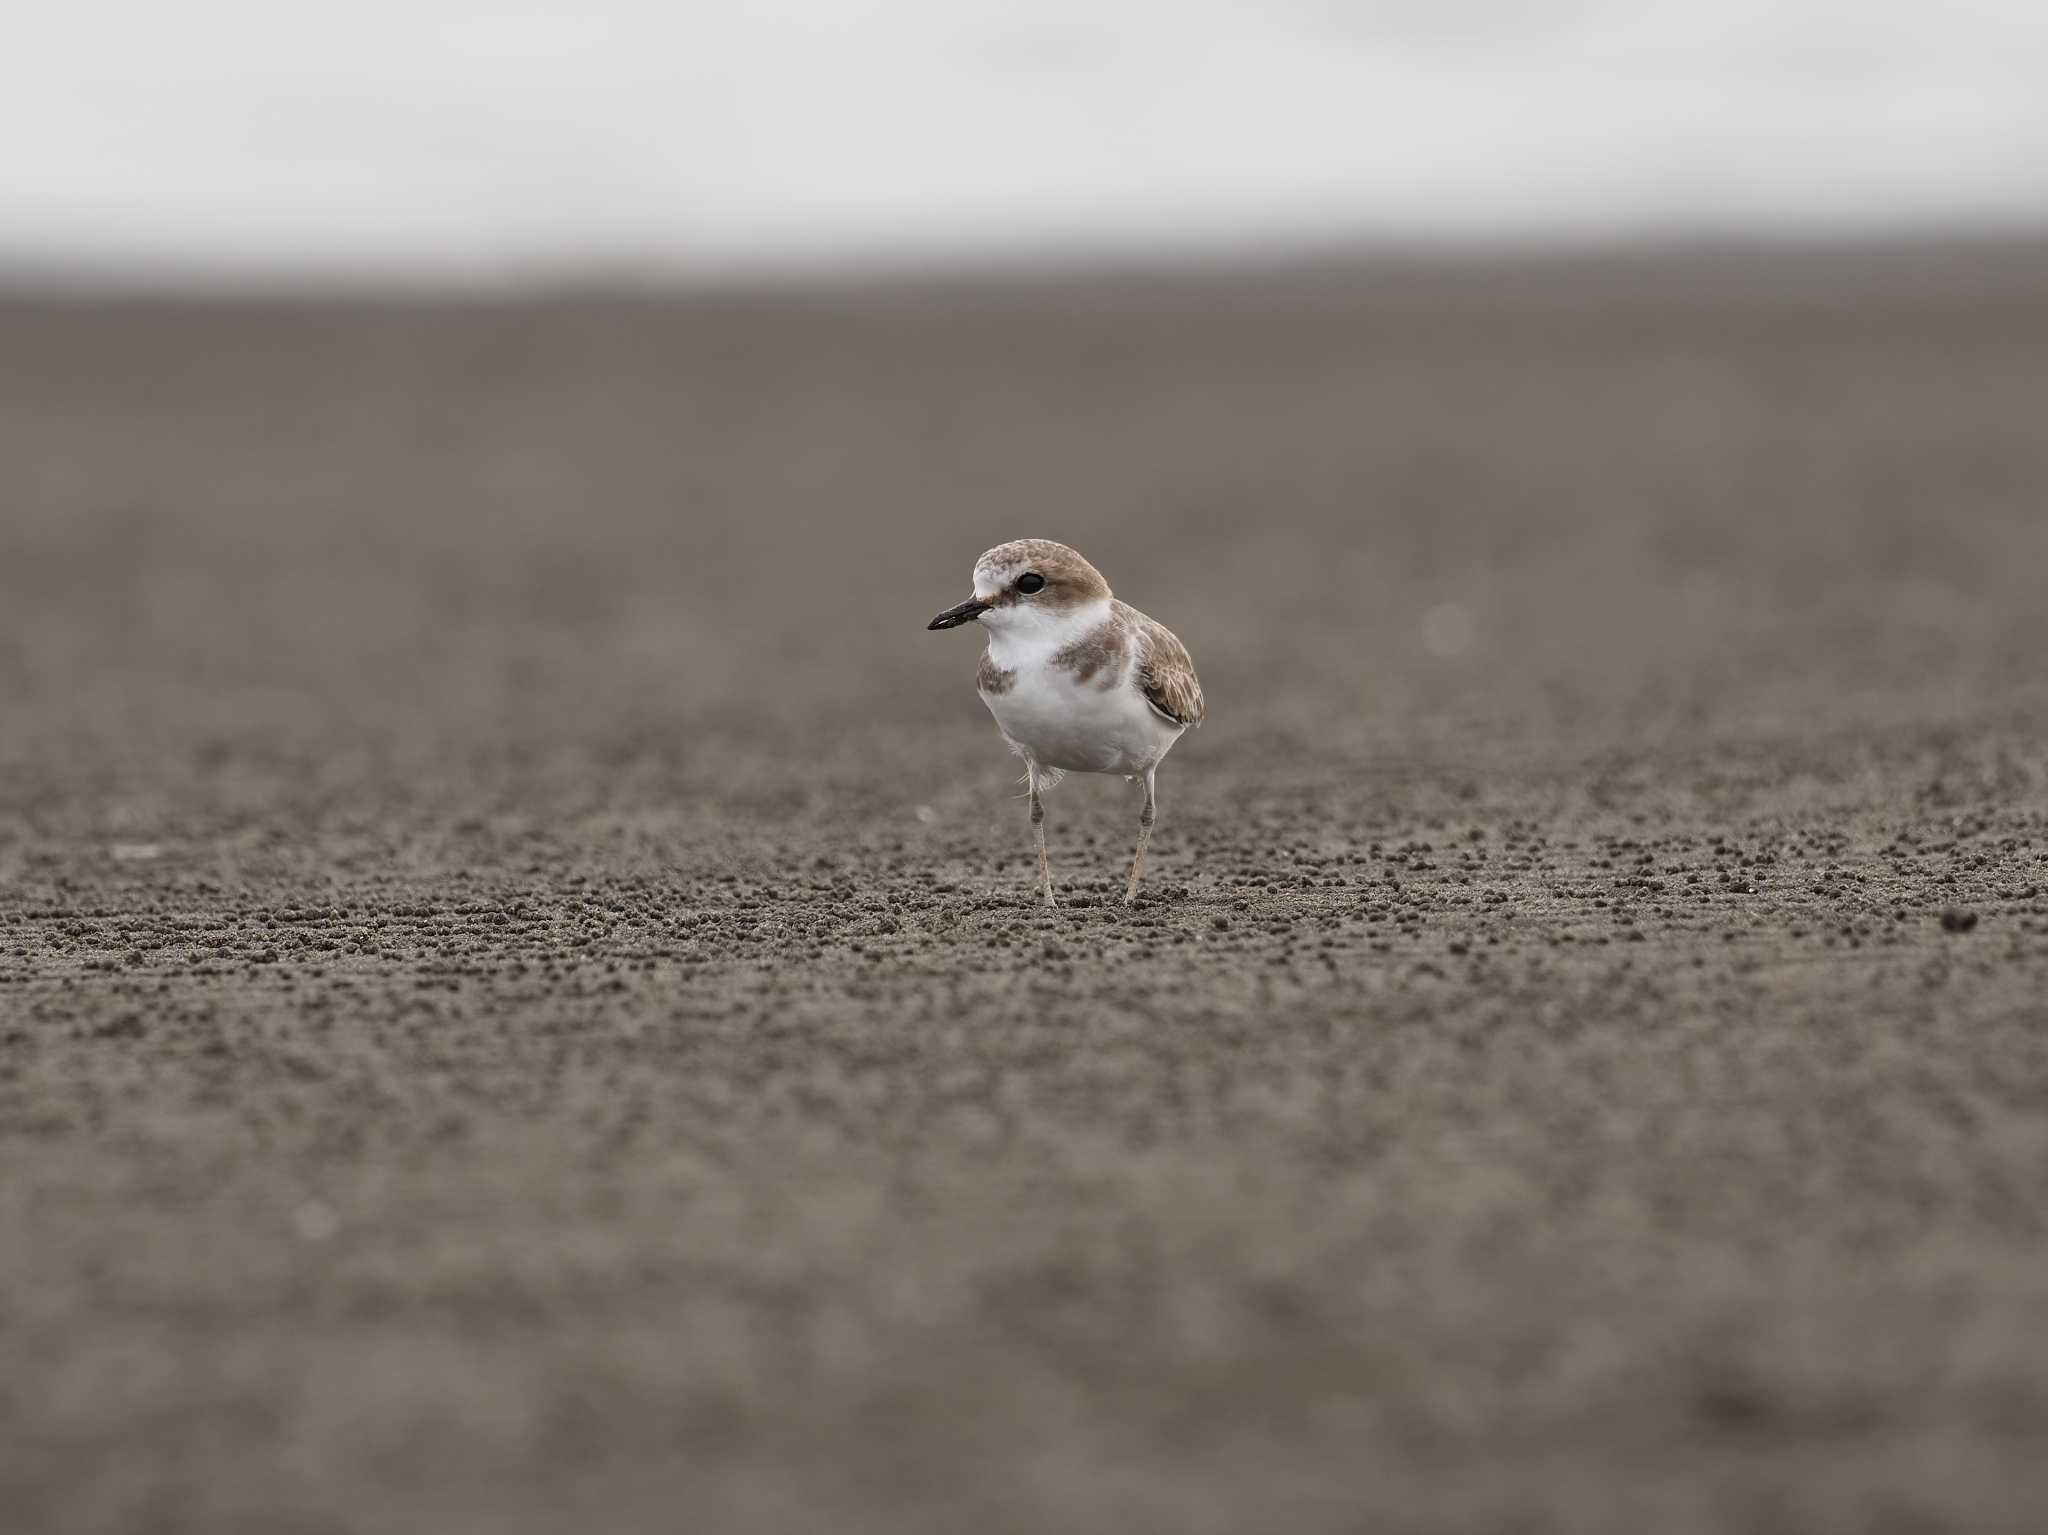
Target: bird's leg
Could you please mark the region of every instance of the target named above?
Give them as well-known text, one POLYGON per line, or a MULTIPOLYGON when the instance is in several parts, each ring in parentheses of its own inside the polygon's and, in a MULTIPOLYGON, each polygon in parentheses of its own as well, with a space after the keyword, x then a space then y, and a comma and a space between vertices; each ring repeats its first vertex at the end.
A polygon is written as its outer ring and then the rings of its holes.
POLYGON ((1039 789, 1039 776, 1035 765, 1027 765, 1031 822, 1033 827, 1038 857, 1040 886, 1048 908, 1057 908, 1058 904, 1054 894, 1048 859, 1044 823, 1045 815, 1039 789))
POLYGON ((1156 805, 1153 768, 1144 773, 1144 800, 1140 815, 1138 839, 1124 904, 1134 905, 1142 870, 1143 859, 1150 834, 1156 818, 1156 805))

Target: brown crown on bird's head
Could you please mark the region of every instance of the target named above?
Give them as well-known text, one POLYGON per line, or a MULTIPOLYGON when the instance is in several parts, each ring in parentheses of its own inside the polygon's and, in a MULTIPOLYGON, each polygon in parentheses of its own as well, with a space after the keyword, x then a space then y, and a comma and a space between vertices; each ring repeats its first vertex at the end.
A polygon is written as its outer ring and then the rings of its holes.
POLYGON ((1045 539, 1018 539, 993 547, 976 561, 973 576, 976 599, 993 608, 1025 603, 1056 611, 1108 600, 1112 592, 1104 576, 1084 557, 1068 545, 1045 539))
POLYGON ((1073 548, 1051 540, 1023 539, 1001 544, 981 555, 973 571, 973 597, 933 618, 927 628, 940 631, 974 621, 1010 635, 1057 630, 1074 623, 1088 624, 1095 609, 1106 617, 1110 611, 1111 589, 1100 572, 1073 548))

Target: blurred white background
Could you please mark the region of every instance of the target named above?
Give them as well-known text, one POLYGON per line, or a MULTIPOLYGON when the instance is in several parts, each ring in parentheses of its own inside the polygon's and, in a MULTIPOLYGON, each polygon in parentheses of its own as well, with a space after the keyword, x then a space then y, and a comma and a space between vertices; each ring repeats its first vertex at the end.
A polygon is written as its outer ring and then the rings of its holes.
POLYGON ((532 276, 661 277, 716 272, 1257 250, 1344 240, 1500 240, 2033 226, 2048 216, 2048 5, 2031 0, 1288 0, 1030 0, 749 0, 745 5, 606 0, 546 5, 489 0, 362 0, 319 6, 264 0, 73 0, 15 11, 0 58, 0 268, 50 278, 136 275, 222 281, 348 277, 493 282, 532 276))

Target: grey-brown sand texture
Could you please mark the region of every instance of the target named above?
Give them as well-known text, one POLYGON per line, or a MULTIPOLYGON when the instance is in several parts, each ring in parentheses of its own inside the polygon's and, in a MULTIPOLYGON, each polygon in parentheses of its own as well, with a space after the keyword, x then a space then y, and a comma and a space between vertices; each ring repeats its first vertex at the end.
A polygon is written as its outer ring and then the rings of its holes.
POLYGON ((0 303, 0 1505, 8 1531, 1376 1531, 2039 1530, 2048 1475, 2048 251, 1988 248, 1343 264, 1271 272, 498 303, 0 303), (1138 803, 1118 780, 1072 779, 1047 801, 1063 912, 1038 910, 1017 771, 972 691, 977 632, 925 633, 985 546, 1021 534, 1070 540, 1193 648, 1212 715, 1165 763, 1151 877, 1135 910, 1116 907, 1138 803))

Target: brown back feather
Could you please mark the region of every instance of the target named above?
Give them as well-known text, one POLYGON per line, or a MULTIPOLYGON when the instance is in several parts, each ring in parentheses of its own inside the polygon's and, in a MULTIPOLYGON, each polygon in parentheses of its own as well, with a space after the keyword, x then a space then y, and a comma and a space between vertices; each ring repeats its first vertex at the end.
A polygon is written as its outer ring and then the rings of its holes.
POLYGON ((1172 632, 1148 616, 1119 601, 1113 604, 1137 635, 1138 650, 1137 680, 1151 707, 1170 720, 1188 727, 1201 724, 1207 708, 1189 650, 1172 632))

